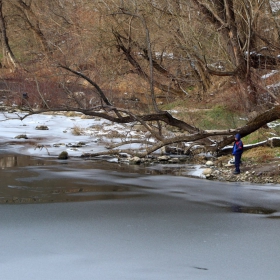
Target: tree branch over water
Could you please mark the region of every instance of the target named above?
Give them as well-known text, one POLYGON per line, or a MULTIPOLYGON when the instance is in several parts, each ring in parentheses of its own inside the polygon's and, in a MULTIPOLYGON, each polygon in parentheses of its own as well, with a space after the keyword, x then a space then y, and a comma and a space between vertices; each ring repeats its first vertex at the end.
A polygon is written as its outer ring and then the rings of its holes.
MULTIPOLYGON (((214 153, 218 153, 227 145, 233 142, 235 132, 239 132, 243 137, 255 131, 270 122, 280 119, 280 105, 275 105, 270 109, 260 113, 253 119, 247 122, 244 126, 237 128, 232 128, 221 130, 203 130, 198 127, 193 126, 179 119, 175 118, 172 114, 167 111, 161 111, 154 113, 141 113, 133 112, 123 108, 113 106, 98 84, 82 73, 65 66, 60 65, 58 66, 86 80, 97 89, 97 93, 100 98, 100 104, 88 108, 72 107, 64 107, 35 110, 31 110, 24 118, 30 115, 53 111, 74 111, 79 112, 85 115, 102 118, 120 124, 133 124, 137 123, 143 126, 144 129, 149 132, 152 138, 156 140, 155 142, 149 142, 143 139, 142 144, 145 145, 145 149, 140 149, 135 151, 130 149, 113 149, 122 146, 121 144, 109 147, 109 150, 104 152, 84 155, 94 157, 94 156, 118 154, 124 152, 143 157, 148 155, 163 147, 179 143, 189 143, 203 145, 206 150, 214 153), (166 125, 164 133, 159 125, 154 125, 155 121, 166 125), (171 127, 180 129, 180 133, 175 134, 171 132, 171 127)), ((131 140, 129 143, 139 143, 139 140, 131 140)), ((127 144, 128 142, 124 140, 123 145, 127 144)))

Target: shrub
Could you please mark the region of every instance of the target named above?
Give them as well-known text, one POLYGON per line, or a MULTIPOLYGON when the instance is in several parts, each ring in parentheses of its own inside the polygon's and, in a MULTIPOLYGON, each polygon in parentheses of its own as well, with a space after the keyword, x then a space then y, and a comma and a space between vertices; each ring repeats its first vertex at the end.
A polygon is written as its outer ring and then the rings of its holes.
POLYGON ((72 134, 76 136, 82 135, 83 133, 83 129, 80 127, 75 125, 72 129, 72 134))

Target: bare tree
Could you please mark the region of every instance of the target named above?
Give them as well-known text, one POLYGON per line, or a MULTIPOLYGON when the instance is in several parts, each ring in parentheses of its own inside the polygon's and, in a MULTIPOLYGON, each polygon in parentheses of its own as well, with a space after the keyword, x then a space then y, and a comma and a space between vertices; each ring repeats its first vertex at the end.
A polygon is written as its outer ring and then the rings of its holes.
POLYGON ((3 12, 3 0, 1 0, 0 3, 0 23, 1 37, 3 58, 2 65, 3 66, 7 68, 13 69, 13 70, 19 67, 19 65, 17 62, 9 43, 9 39, 7 33, 7 28, 5 18, 3 12))
POLYGON ((44 53, 48 54, 50 50, 50 48, 46 38, 42 31, 40 21, 40 17, 36 15, 36 13, 34 10, 34 5, 33 1, 15 0, 16 1, 12 1, 13 5, 17 9, 21 16, 24 21, 33 32, 36 37, 40 43, 44 53))
MULTIPOLYGON (((127 152, 131 154, 143 157, 161 148, 175 143, 190 142, 205 146, 204 149, 213 153, 219 154, 224 147, 233 141, 235 133, 239 132, 243 137, 257 130, 266 124, 280 118, 280 105, 275 105, 270 109, 258 115, 253 119, 247 122, 244 126, 236 128, 231 128, 224 130, 202 130, 174 117, 168 111, 162 111, 153 113, 141 114, 127 110, 121 107, 115 107, 109 100, 101 88, 93 81, 88 77, 77 71, 63 65, 58 66, 67 71, 88 81, 93 86, 99 99, 92 105, 86 108, 68 105, 54 106, 47 109, 34 110, 30 108, 29 113, 24 118, 33 114, 37 114, 49 111, 76 111, 91 116, 100 117, 116 123, 139 123, 145 128, 156 141, 144 142, 149 146, 143 151, 134 151, 130 150, 114 149, 116 146, 111 149, 107 152, 103 152, 95 154, 90 154, 86 156, 95 156, 109 154, 117 154, 121 152, 127 152), (179 135, 170 132, 168 129, 162 130, 162 123, 166 126, 176 127, 182 131, 179 135)), ((137 139, 128 143, 138 142, 137 139)), ((121 144, 127 144, 127 142, 121 144)))
MULTIPOLYGON (((271 98, 264 103, 261 94, 270 91, 260 83, 260 72, 278 68, 278 60, 275 50, 278 44, 276 35, 266 36, 260 22, 268 1, 254 1, 238 0, 238 5, 231 0, 149 1, 144 0, 124 1, 103 0, 95 3, 89 2, 85 5, 78 5, 65 11, 55 10, 65 22, 61 27, 61 33, 57 32, 48 38, 47 43, 52 45, 52 56, 42 72, 32 72, 35 87, 43 101, 44 108, 34 109, 30 107, 30 114, 36 114, 48 111, 77 111, 87 115, 99 117, 118 123, 137 123, 142 125, 155 141, 149 142, 146 151, 129 151, 144 156, 164 146, 175 143, 190 142, 203 145, 207 150, 218 153, 224 146, 232 142, 234 133, 240 132, 242 136, 248 135, 267 123, 280 118, 279 96, 269 92, 271 98), (245 113, 258 109, 257 116, 241 127, 231 127, 225 130, 205 130, 179 119, 161 107, 158 101, 160 95, 167 97, 172 96, 180 99, 188 93, 188 86, 195 86, 207 93, 213 79, 221 76, 229 78, 240 86, 235 88, 242 93, 245 113), (142 99, 141 106, 129 106, 124 100, 120 87, 121 82, 129 83, 131 78, 145 89, 141 92, 134 86, 133 91, 137 99, 142 99), (43 96, 42 84, 48 79, 56 83, 57 87, 52 97, 57 97, 56 102, 50 102, 43 96), (177 133, 172 132, 170 127, 177 128, 177 133), (222 70, 215 65, 222 62, 222 70), (261 51, 265 46, 267 51, 261 51)), ((39 12, 33 20, 43 27, 42 19, 39 12)), ((118 153, 120 149, 113 149, 107 153, 118 153)), ((19 0, 17 4, 24 1, 19 0)))
POLYGON ((253 1, 241 0, 237 1, 229 0, 218 1, 196 0, 191 0, 194 6, 203 16, 203 20, 207 21, 212 28, 218 33, 223 49, 227 50, 229 63, 225 63, 228 69, 221 71, 217 71, 210 66, 205 55, 205 66, 211 75, 222 75, 235 77, 240 86, 239 89, 243 94, 243 98, 246 111, 250 111, 256 108, 262 102, 259 96, 261 92, 258 81, 259 77, 255 74, 257 69, 276 69, 278 66, 278 58, 274 52, 275 48, 279 48, 279 39, 274 36, 263 36, 266 25, 261 22, 259 18, 267 18, 271 19, 271 14, 267 13, 268 9, 269 1, 265 0, 261 1, 253 1), (267 52, 260 53, 265 48, 267 52))

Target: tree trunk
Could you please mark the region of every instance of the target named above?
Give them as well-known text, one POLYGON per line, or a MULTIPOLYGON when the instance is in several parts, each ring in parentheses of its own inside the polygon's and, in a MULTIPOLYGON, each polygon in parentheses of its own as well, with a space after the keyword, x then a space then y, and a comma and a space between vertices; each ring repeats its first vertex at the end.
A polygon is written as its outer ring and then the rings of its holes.
POLYGON ((19 67, 18 66, 14 55, 10 47, 8 38, 7 33, 6 25, 3 13, 3 0, 0 0, 0 21, 1 39, 2 45, 3 57, 2 66, 12 70, 14 70, 19 67))
MULTIPOLYGON (((243 137, 250 134, 255 131, 267 124, 267 123, 280 119, 280 105, 277 105, 272 108, 271 109, 260 114, 250 121, 244 126, 238 129, 238 131, 241 135, 243 137)), ((233 135, 225 138, 217 144, 217 151, 222 154, 222 148, 229 144, 233 142, 234 137, 233 135)))
MULTIPOLYGON (((193 0, 193 1, 201 12, 205 15, 207 20, 221 35, 223 41, 223 45, 228 52, 231 63, 236 69, 229 75, 235 76, 240 86, 240 90, 243 100, 243 104, 245 111, 251 111, 257 104, 257 89, 251 76, 250 61, 250 43, 253 39, 251 33, 246 34, 246 39, 249 45, 246 50, 248 54, 246 59, 244 52, 246 51, 241 48, 244 47, 240 45, 238 25, 237 24, 237 12, 234 7, 233 0, 214 0, 212 6, 208 5, 207 1, 193 0)), ((252 28, 248 25, 248 29, 252 28)))
POLYGON ((14 5, 20 12, 24 17, 25 21, 33 32, 38 40, 41 46, 44 53, 44 54, 48 56, 51 50, 46 38, 45 37, 40 27, 40 23, 37 16, 36 15, 32 9, 31 6, 32 0, 29 5, 25 3, 25 2, 21 0, 17 0, 14 4, 14 5))

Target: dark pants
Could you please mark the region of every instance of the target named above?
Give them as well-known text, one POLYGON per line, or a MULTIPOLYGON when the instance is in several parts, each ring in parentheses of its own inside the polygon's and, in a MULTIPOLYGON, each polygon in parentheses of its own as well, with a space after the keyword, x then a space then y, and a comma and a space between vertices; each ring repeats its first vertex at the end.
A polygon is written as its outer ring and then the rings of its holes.
POLYGON ((235 171, 240 173, 240 166, 241 158, 242 154, 238 154, 234 155, 235 157, 235 171))

